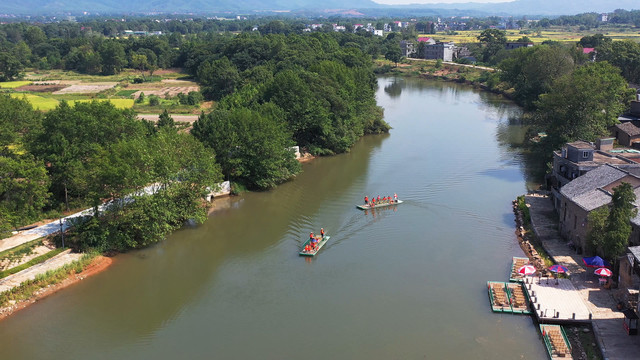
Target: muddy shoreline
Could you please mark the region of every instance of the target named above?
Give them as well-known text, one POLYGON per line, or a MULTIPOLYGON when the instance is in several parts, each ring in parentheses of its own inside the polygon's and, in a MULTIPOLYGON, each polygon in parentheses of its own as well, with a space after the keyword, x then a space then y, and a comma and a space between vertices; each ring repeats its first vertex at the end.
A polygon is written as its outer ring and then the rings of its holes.
POLYGON ((1 308, 0 309, 0 321, 34 304, 40 300, 58 292, 59 291, 75 284, 89 277, 99 273, 107 269, 113 262, 113 258, 104 256, 97 256, 87 268, 83 271, 81 273, 69 275, 66 279, 59 283, 45 287, 37 291, 28 299, 22 300, 1 308))

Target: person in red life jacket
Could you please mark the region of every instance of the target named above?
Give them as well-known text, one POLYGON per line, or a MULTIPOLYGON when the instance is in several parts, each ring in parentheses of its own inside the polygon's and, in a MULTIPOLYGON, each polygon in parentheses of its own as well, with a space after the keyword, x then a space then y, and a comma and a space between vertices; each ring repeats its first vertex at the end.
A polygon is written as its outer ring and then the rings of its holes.
POLYGON ((366 197, 365 195, 364 200, 365 205, 368 205, 369 199, 367 195, 366 197))
POLYGON ((370 207, 375 207, 375 198, 372 197, 370 204, 370 207))
POLYGON ((398 198, 398 197, 396 193, 394 193, 394 202, 396 202, 397 204, 398 198))
POLYGON ((379 204, 381 200, 381 198, 378 194, 377 201, 379 204))
POLYGON ((321 238, 324 238, 325 237, 325 233, 323 228, 321 228, 320 233, 321 234, 321 238))
POLYGON ((304 252, 308 252, 307 253, 311 251, 311 247, 308 243, 304 248, 304 252))

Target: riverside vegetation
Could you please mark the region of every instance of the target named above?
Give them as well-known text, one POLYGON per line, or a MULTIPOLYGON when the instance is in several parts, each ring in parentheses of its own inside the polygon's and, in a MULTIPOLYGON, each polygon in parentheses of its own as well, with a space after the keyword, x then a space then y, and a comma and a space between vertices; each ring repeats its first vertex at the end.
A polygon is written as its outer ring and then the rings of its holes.
MULTIPOLYGON (((158 124, 139 120, 131 109, 119 109, 107 102, 95 102, 70 104, 63 101, 53 110, 43 113, 34 110, 26 100, 0 94, 0 149, 2 156, 0 199, 0 216, 3 230, 17 227, 38 219, 48 211, 91 206, 95 208, 105 201, 127 197, 127 201, 115 201, 104 211, 77 221, 66 243, 79 250, 119 251, 146 246, 158 241, 190 219, 200 222, 206 218, 206 205, 201 201, 207 189, 226 178, 250 189, 268 189, 296 175, 301 169, 289 147, 298 144, 317 156, 345 152, 364 134, 386 132, 390 128, 382 119, 382 110, 376 105, 374 95, 376 84, 370 55, 347 41, 359 37, 352 34, 271 35, 245 34, 230 36, 201 34, 182 44, 168 65, 181 66, 199 82, 205 99, 217 101, 212 113, 202 114, 190 133, 178 131, 166 112, 158 124), (152 195, 140 195, 148 184, 156 184, 152 195)), ((121 40, 94 40, 105 46, 116 46, 121 40)), ((34 31, 32 27, 26 27, 25 33, 34 31)), ((150 40, 168 42, 168 38, 150 40)), ((120 71, 118 65, 108 71, 120 71)), ((98 61, 104 66, 110 61, 98 61)))

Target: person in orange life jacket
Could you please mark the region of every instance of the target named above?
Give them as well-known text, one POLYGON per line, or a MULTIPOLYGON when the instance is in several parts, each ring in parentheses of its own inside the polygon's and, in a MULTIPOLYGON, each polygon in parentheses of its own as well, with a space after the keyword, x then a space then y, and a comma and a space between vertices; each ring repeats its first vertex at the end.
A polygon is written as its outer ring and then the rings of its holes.
POLYGON ((321 228, 320 233, 321 234, 321 238, 324 238, 325 237, 325 233, 323 228, 321 228))

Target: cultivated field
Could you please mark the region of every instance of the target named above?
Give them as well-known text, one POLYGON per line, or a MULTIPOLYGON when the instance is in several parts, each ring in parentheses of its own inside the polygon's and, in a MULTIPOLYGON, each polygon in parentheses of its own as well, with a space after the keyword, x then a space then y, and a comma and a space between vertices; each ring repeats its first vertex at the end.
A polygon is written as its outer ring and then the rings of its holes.
MULTIPOLYGON (((579 30, 578 28, 565 27, 561 28, 553 28, 542 30, 527 29, 519 30, 507 30, 507 37, 508 41, 514 41, 524 36, 528 36, 536 45, 548 40, 564 42, 578 42, 582 37, 600 33, 614 40, 624 40, 628 39, 636 41, 640 41, 640 30, 636 28, 624 27, 604 27, 588 30, 579 30)), ((431 37, 438 41, 453 41, 457 43, 471 43, 478 42, 477 37, 482 31, 480 30, 474 30, 470 31, 456 31, 454 35, 439 34, 431 35, 418 35, 421 37, 431 37)))
POLYGON ((200 91, 198 84, 191 80, 179 69, 159 69, 151 76, 147 73, 143 75, 139 71, 127 70, 117 75, 107 76, 81 74, 67 71, 55 70, 27 73, 24 81, 0 82, 0 91, 10 93, 11 96, 28 100, 34 108, 45 112, 53 109, 62 101, 66 101, 71 104, 95 100, 100 101, 109 101, 119 108, 132 108, 137 112, 149 114, 158 114, 166 109, 171 114, 198 114, 212 106, 211 102, 206 102, 199 105, 189 105, 181 104, 176 96, 180 93, 187 94, 192 91, 200 91), (154 95, 160 98, 160 102, 151 106, 149 100, 149 95, 154 95), (145 100, 141 102, 133 102, 141 93, 145 93, 145 100))

